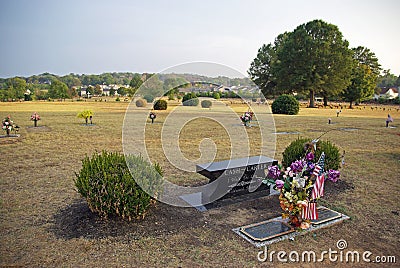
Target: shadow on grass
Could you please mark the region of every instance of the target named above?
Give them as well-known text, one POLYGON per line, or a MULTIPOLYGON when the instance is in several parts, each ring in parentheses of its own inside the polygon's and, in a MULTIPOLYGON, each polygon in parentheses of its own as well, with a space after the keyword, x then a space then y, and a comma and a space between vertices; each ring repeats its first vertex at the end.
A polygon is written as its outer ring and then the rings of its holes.
POLYGON ((141 220, 135 220, 129 221, 116 218, 102 219, 96 214, 90 211, 87 204, 84 200, 76 200, 59 211, 54 216, 54 223, 50 231, 54 233, 57 238, 64 239, 82 238, 93 239, 97 239, 109 237, 123 237, 128 240, 136 240, 148 237, 156 237, 176 233, 183 229, 185 229, 202 226, 205 224, 203 216, 201 213, 192 208, 183 208, 175 207, 160 203, 150 208, 149 212, 145 218, 141 220))

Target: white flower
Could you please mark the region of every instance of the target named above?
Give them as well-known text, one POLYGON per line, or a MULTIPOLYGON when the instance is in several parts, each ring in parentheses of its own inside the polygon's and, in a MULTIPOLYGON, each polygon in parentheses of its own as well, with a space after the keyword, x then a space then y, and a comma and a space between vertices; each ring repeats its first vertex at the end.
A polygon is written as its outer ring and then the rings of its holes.
POLYGON ((292 202, 292 196, 290 192, 286 192, 284 195, 286 199, 290 202, 292 202))
POLYGON ((9 122, 6 121, 4 124, 7 126, 8 124, 9 126, 9 122))
POLYGON ((305 179, 304 178, 300 178, 299 177, 298 182, 300 186, 300 187, 304 188, 305 184, 305 179))

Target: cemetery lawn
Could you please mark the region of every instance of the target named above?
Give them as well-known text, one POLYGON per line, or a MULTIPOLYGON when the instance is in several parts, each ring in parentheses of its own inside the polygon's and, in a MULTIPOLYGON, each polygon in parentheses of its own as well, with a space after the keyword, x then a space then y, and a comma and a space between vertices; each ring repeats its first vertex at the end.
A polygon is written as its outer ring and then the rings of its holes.
MULTIPOLYGON (((0 115, 2 119, 9 114, 20 127, 19 138, 0 138, 0 161, 2 168, 0 179, 0 266, 32 266, 37 267, 74 266, 104 267, 119 266, 152 267, 253 267, 260 264, 256 257, 259 250, 230 230, 237 227, 266 220, 281 215, 277 196, 267 197, 235 204, 201 213, 192 208, 178 208, 159 203, 151 209, 145 220, 128 222, 116 219, 101 220, 88 209, 85 202, 76 191, 73 181, 75 172, 80 170, 82 157, 104 150, 122 152, 122 125, 127 102, 91 102, 56 102, 0 103, 0 115), (84 126, 84 120, 76 118, 77 113, 85 109, 94 111, 93 126, 84 126), (36 111, 42 117, 35 130, 29 116, 36 111)), ((276 135, 277 142, 275 159, 281 160, 284 148, 299 136, 315 138, 332 129, 321 138, 329 140, 346 152, 346 165, 341 170, 341 180, 335 184, 328 182, 322 204, 350 216, 351 220, 316 232, 299 236, 293 241, 284 241, 270 246, 269 251, 315 251, 319 257, 322 251, 337 250, 336 242, 341 239, 347 240, 348 250, 361 252, 372 251, 371 259, 377 256, 395 256, 399 263, 400 215, 399 199, 400 189, 400 113, 397 107, 373 109, 362 106, 352 110, 344 109, 338 118, 335 109, 312 109, 302 108, 297 116, 275 115, 276 132, 299 132, 300 134, 276 135), (388 112, 393 116, 395 128, 384 128, 388 112), (334 124, 327 125, 329 116, 334 124)), ((187 125, 181 132, 180 142, 184 155, 194 159, 199 156, 198 143, 203 137, 212 137, 217 145, 217 159, 224 159, 229 153, 226 134, 220 126, 210 121, 201 121, 187 125)), ((182 185, 198 185, 206 182, 203 176, 191 176, 169 165, 160 152, 158 132, 168 113, 175 103, 170 101, 168 111, 157 111, 156 124, 146 124, 151 159, 159 162, 167 175, 176 183, 182 185)), ((258 135, 257 127, 248 129, 248 135, 252 137, 251 154, 257 154, 258 135)), ((233 108, 240 113, 247 109, 243 104, 233 104, 233 108)), ((325 266, 343 266, 347 264, 330 262, 325 258, 325 266)), ((274 266, 281 266, 275 255, 274 266)), ((352 267, 366 266, 362 261, 352 267)), ((314 264, 301 263, 301 267, 314 264)))

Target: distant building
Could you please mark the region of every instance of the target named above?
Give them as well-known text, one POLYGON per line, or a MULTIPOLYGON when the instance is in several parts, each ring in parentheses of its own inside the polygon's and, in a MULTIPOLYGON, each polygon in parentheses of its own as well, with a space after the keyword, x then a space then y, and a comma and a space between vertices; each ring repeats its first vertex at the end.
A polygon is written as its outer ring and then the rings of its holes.
POLYGON ((379 94, 375 94, 374 97, 376 100, 380 98, 390 99, 394 99, 399 97, 399 88, 393 87, 389 88, 382 88, 379 94))

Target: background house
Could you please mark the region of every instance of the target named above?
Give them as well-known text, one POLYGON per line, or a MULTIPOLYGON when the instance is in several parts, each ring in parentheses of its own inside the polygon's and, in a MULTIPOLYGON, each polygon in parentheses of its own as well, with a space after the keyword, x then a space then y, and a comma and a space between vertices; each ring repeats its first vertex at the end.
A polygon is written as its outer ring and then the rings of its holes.
POLYGON ((389 99, 394 99, 399 97, 399 88, 393 87, 389 88, 381 88, 381 90, 379 94, 375 94, 374 97, 376 100, 380 98, 389 99))

